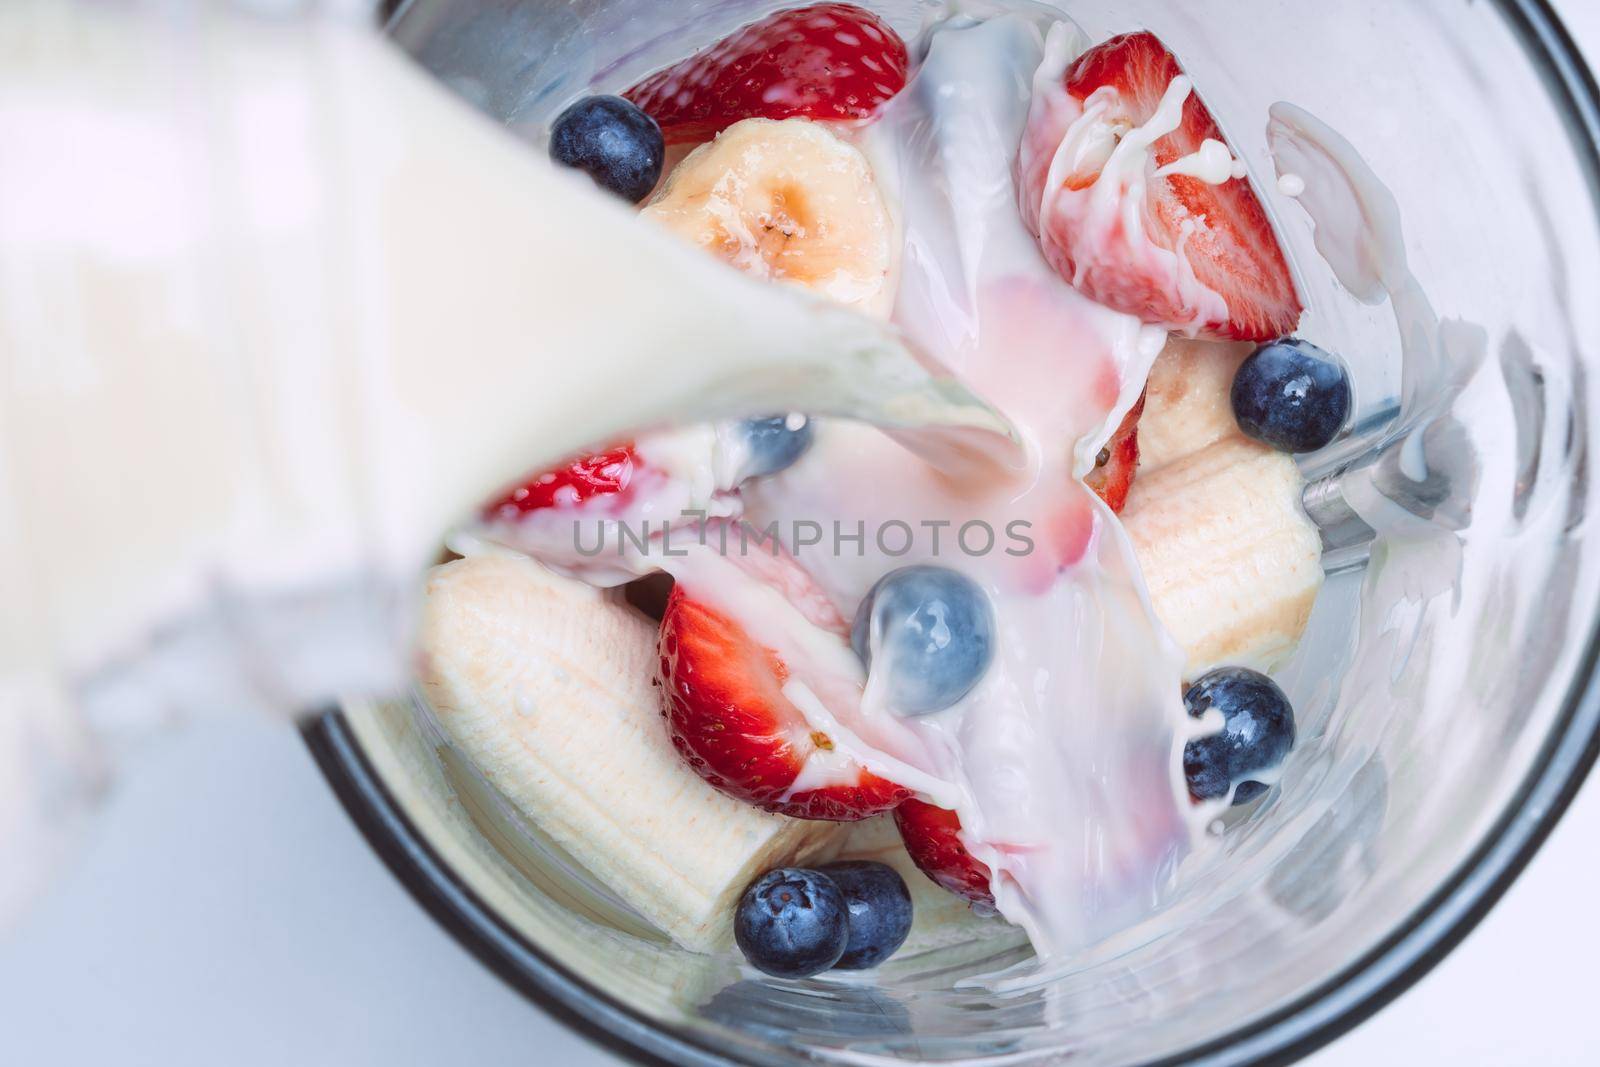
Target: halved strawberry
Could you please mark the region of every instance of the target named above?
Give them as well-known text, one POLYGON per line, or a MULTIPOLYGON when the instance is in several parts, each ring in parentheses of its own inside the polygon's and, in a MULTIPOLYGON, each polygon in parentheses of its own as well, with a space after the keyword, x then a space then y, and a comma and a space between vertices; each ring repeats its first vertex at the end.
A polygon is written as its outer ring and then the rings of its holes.
POLYGON ((1146 398, 1142 395, 1129 411, 1097 458, 1096 467, 1085 476, 1085 483, 1116 513, 1120 513, 1125 505, 1136 471, 1139 457, 1138 425, 1146 398))
POLYGON ((748 25, 713 46, 648 77, 622 94, 657 120, 668 144, 705 141, 737 121, 751 117, 850 120, 866 118, 905 86, 909 62, 905 44, 887 24, 867 10, 845 3, 822 3, 775 13, 748 25))
POLYGON ((990 890, 990 869, 973 857, 958 838, 961 824, 957 813, 912 798, 895 809, 895 819, 908 853, 918 868, 938 885, 972 902, 993 905, 994 899, 990 890))
MULTIPOLYGON (((1157 169, 1198 151, 1207 139, 1227 143, 1218 125, 1197 94, 1191 91, 1184 103, 1178 128, 1154 141, 1143 175, 1146 184, 1140 228, 1129 227, 1120 210, 1107 211, 1094 186, 1103 173, 1105 153, 1081 153, 1079 167, 1048 188, 1048 160, 1067 132, 1066 128, 1042 129, 1072 116, 1061 108, 1036 106, 1024 147, 1025 218, 1037 217, 1041 247, 1061 275, 1092 299, 1151 323, 1168 324, 1223 338, 1265 341, 1293 332, 1302 309, 1288 266, 1263 206, 1246 178, 1233 177, 1217 185, 1185 174, 1157 175, 1157 169)), ((1080 107, 1103 108, 1098 118, 1119 138, 1150 120, 1174 78, 1184 73, 1174 55, 1150 32, 1117 36, 1085 52, 1065 71, 1065 89, 1080 107)))
POLYGON ((632 487, 641 464, 630 442, 603 451, 579 456, 560 466, 534 475, 484 508, 483 517, 487 520, 513 520, 525 514, 547 508, 576 506, 600 497, 611 497, 621 501, 632 487))
MULTIPOLYGON (((825 733, 813 731, 800 711, 782 692, 790 671, 778 653, 755 642, 739 624, 691 596, 681 584, 674 587, 662 618, 659 639, 663 711, 674 747, 701 777, 724 793, 767 810, 800 818, 853 822, 891 809, 911 795, 910 791, 849 762, 839 766, 832 784, 791 794, 791 788, 810 758, 829 759, 835 744, 825 733)), ((844 646, 843 621, 837 622, 836 637, 844 646)))

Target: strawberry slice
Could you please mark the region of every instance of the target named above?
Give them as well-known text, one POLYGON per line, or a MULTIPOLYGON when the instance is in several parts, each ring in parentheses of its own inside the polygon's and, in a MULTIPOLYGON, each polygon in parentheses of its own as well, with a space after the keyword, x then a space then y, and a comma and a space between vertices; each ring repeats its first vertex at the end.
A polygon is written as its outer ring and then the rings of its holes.
MULTIPOLYGON (((778 653, 755 642, 739 624, 691 596, 681 584, 673 587, 661 623, 659 642, 663 712, 674 748, 703 779, 723 792, 772 812, 808 819, 856 821, 891 809, 911 795, 910 791, 853 764, 839 768, 832 784, 791 794, 791 787, 810 758, 831 758, 835 745, 825 733, 813 731, 798 708, 782 693, 790 671, 778 653)), ((835 631, 844 645, 842 620, 835 631)))
POLYGON ((1097 458, 1096 467, 1085 476, 1085 483, 1116 513, 1120 513, 1125 505, 1136 471, 1139 457, 1138 425, 1146 398, 1142 395, 1129 411, 1097 458))
POLYGON ((993 906, 994 902, 990 889, 990 869, 973 857, 958 838, 961 822, 955 812, 913 799, 904 802, 895 811, 895 819, 908 853, 919 869, 941 887, 970 901, 993 906))
POLYGON ((775 13, 748 25, 713 46, 648 77, 622 94, 657 120, 668 144, 708 140, 730 125, 747 117, 864 120, 905 86, 909 62, 905 44, 887 24, 867 10, 845 3, 822 3, 775 13))
POLYGON ((1142 176, 1145 191, 1137 228, 1128 226, 1123 212, 1095 194, 1110 152, 1081 151, 1074 170, 1049 182, 1049 161, 1069 131, 1060 124, 1082 111, 1086 122, 1094 115, 1118 139, 1151 120, 1174 78, 1184 74, 1175 56, 1150 32, 1117 36, 1084 53, 1065 72, 1063 85, 1077 107, 1064 108, 1036 102, 1023 150, 1024 218, 1035 221, 1043 252, 1060 274, 1088 297, 1150 323, 1166 324, 1220 338, 1263 341, 1293 333, 1303 308, 1266 211, 1246 177, 1232 177, 1217 185, 1184 173, 1157 174, 1158 169, 1199 151, 1207 140, 1228 143, 1204 103, 1192 90, 1184 103, 1178 128, 1154 141, 1141 175, 1118 175, 1120 198, 1142 176))
POLYGON ((597 498, 613 498, 620 502, 625 500, 642 466, 630 442, 603 451, 579 456, 556 468, 535 474, 483 509, 483 517, 488 521, 499 520, 508 521, 541 509, 579 506, 597 498))

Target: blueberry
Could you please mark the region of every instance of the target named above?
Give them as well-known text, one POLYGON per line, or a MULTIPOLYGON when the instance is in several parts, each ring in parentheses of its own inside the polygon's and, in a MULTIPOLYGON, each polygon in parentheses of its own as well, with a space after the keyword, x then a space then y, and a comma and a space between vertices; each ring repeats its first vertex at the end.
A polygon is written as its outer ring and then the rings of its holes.
POLYGON ((849 938, 845 952, 836 965, 839 969, 865 969, 875 967, 891 956, 905 941, 910 932, 913 915, 912 901, 904 880, 893 868, 883 863, 870 861, 843 861, 822 866, 821 871, 833 880, 843 893, 848 909, 849 938))
POLYGON ((1201 677, 1184 695, 1184 704, 1191 717, 1199 718, 1212 708, 1222 713, 1225 722, 1221 732, 1187 741, 1182 760, 1190 794, 1200 800, 1220 799, 1233 791, 1233 804, 1243 804, 1266 791, 1267 786, 1251 777, 1280 765, 1296 741, 1293 710, 1284 692, 1268 676, 1245 667, 1218 668, 1201 677))
POLYGON ((873 586, 856 613, 851 636, 854 651, 870 670, 874 649, 887 656, 889 702, 898 713, 918 715, 939 711, 956 703, 976 685, 990 665, 994 654, 994 614, 988 595, 976 582, 952 569, 929 565, 914 565, 889 572, 873 586))
POLYGON ((617 96, 590 96, 570 106, 557 117, 551 129, 549 156, 559 164, 585 171, 603 188, 635 204, 650 193, 660 177, 664 159, 664 139, 656 121, 632 103, 617 96))
POLYGON ((745 420, 739 424, 739 431, 744 437, 747 456, 740 470, 740 480, 773 474, 792 466, 811 446, 814 436, 812 421, 800 413, 745 420))
POLYGON ((1286 339, 1263 345, 1241 364, 1232 383, 1231 402, 1238 426, 1248 436, 1282 451, 1298 453, 1314 451, 1327 445, 1341 430, 1351 409, 1352 397, 1348 374, 1338 360, 1316 346, 1300 339, 1286 339))
POLYGON ((849 914, 843 893, 831 877, 814 870, 799 868, 775 868, 752 883, 744 893, 735 916, 735 940, 748 961, 759 970, 777 977, 804 978, 832 968, 845 951, 849 940, 849 914))

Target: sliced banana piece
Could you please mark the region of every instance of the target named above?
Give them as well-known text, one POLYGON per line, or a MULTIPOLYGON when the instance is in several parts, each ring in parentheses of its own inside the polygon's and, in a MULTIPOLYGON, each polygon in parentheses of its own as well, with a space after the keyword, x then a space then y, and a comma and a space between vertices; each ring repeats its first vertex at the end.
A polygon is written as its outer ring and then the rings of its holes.
POLYGON ((773 120, 754 118, 740 121, 694 151, 674 169, 642 214, 753 276, 797 284, 864 311, 887 316, 892 301, 897 242, 895 227, 869 163, 861 152, 822 126, 803 119, 773 120))
POLYGON ((729 946, 735 901, 752 879, 775 865, 824 861, 836 853, 845 832, 837 826, 770 815, 716 792, 682 762, 662 727, 655 689, 656 628, 644 616, 595 589, 547 571, 527 558, 489 554, 446 564, 429 575, 421 622, 421 682, 438 719, 451 739, 497 790, 533 820, 551 839, 644 919, 686 948, 707 953, 729 946))
POLYGON ((1242 437, 1232 411, 1230 395, 1232 381, 1239 366, 1256 347, 1250 344, 1172 338, 1153 365, 1147 380, 1145 409, 1139 424, 1139 477, 1195 453, 1222 439, 1242 437))
POLYGON ((1267 669, 1290 653, 1303 631, 1323 579, 1320 536, 1299 503, 1304 482, 1293 458, 1244 437, 1237 428, 1228 395, 1233 375, 1250 347, 1177 340, 1170 342, 1152 370, 1139 431, 1141 463, 1122 517, 1142 568, 1158 618, 1187 653, 1186 671, 1192 677, 1215 665, 1234 664, 1267 669))

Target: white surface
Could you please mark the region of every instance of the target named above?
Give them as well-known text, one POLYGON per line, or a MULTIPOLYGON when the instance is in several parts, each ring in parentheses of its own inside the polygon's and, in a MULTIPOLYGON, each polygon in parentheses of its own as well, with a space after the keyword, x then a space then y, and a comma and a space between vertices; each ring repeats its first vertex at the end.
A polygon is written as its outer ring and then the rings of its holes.
MULTIPOLYGON (((509 991, 426 918, 367 848, 322 781, 295 733, 281 725, 257 722, 199 726, 150 746, 130 765, 80 861, 0 953, 0 1063, 45 1067, 109 1064, 350 1067, 456 1063, 519 1063, 593 1067, 618 1062, 575 1037, 509 991)), ((1362 1027, 1306 1062, 1316 1067, 1449 1063, 1463 1067, 1537 1064, 1549 1067, 1597 1063, 1592 993, 1600 924, 1593 888, 1600 879, 1600 782, 1592 778, 1533 865, 1467 941, 1414 989, 1362 1027)), ((1600 56, 1600 6, 1591 0, 1557 3, 1590 56, 1600 56)))

